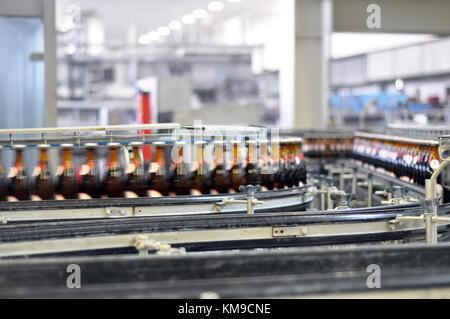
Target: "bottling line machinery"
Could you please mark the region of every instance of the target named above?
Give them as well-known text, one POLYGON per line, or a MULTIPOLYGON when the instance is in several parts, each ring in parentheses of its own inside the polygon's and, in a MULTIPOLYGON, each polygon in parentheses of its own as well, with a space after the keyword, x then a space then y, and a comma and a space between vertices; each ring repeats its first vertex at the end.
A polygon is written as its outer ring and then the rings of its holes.
POLYGON ((257 127, 182 126, 175 123, 131 126, 13 130, 0 130, 0 145, 5 149, 13 149, 17 143, 32 148, 44 143, 56 148, 68 143, 81 148, 89 142, 101 146, 120 142, 127 162, 127 148, 133 141, 148 145, 163 141, 172 145, 184 139, 212 141, 219 135, 259 142, 263 139, 280 140, 286 136, 300 138, 308 175, 306 182, 278 189, 262 188, 258 185, 243 184, 236 193, 127 198, 105 198, 0 202, 0 297, 68 297, 216 298, 333 296, 337 294, 372 293, 366 285, 367 265, 379 264, 383 272, 382 292, 393 295, 406 291, 420 293, 431 291, 449 297, 450 273, 449 245, 450 207, 446 202, 447 163, 450 146, 450 131, 421 133, 420 137, 396 135, 392 132, 339 132, 301 131, 273 132, 257 127), (83 289, 68 289, 66 285, 66 266, 74 264, 81 268, 83 289), (421 150, 413 145, 425 145, 421 150))

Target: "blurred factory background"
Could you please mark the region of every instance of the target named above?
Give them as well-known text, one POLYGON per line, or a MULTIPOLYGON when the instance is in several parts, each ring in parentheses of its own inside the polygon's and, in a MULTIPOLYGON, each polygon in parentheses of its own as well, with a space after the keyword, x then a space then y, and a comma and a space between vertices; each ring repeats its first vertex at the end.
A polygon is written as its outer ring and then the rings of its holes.
POLYGON ((381 7, 381 28, 369 29, 366 24, 367 6, 374 1, 356 0, 170 0, 164 1, 132 0, 27 0, 9 1, 1 0, 0 5, 0 38, 4 44, 0 50, 0 63, 3 76, 0 80, 0 128, 118 124, 130 124, 138 122, 169 122, 190 123, 198 118, 210 124, 257 124, 287 128, 298 127, 322 128, 326 127, 369 128, 396 122, 412 122, 422 124, 441 124, 450 122, 450 23, 447 16, 450 11, 450 2, 443 0, 418 1, 404 0, 397 1, 381 0, 375 2, 381 7))

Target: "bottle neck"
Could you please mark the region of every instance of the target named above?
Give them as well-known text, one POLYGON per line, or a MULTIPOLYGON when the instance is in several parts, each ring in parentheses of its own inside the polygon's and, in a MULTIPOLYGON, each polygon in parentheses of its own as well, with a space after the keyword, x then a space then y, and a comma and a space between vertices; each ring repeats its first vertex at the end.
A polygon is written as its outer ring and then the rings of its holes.
POLYGON ((202 144, 197 146, 197 162, 199 165, 200 166, 204 164, 205 163, 204 156, 204 145, 202 144))
POLYGON ((160 167, 165 166, 165 159, 164 148, 162 146, 158 146, 156 147, 155 162, 159 164, 160 167))
POLYGON ((215 145, 215 161, 216 165, 219 165, 223 164, 224 160, 223 158, 224 156, 223 148, 223 144, 217 144, 219 145, 215 145))
POLYGON ((134 147, 133 148, 133 162, 135 165, 135 167, 140 167, 142 164, 142 156, 141 152, 140 147, 136 146, 134 147))
POLYGON ((233 146, 233 165, 238 165, 239 163, 239 145, 238 143, 234 143, 233 146))
POLYGON ((95 149, 91 148, 90 147, 87 151, 87 156, 86 161, 88 166, 91 167, 91 168, 96 166, 96 153, 95 149))
POLYGON ((72 151, 71 149, 63 149, 63 168, 66 169, 71 169, 73 168, 72 151))
POLYGON ((15 167, 20 170, 20 169, 24 169, 23 153, 22 150, 17 150, 16 152, 16 156, 15 167))
POLYGON ((118 148, 116 147, 114 147, 110 149, 109 161, 108 166, 109 169, 116 169, 120 167, 118 155, 118 148))
POLYGON ((247 162, 248 164, 253 163, 254 165, 257 161, 257 153, 256 144, 248 144, 248 155, 247 162))

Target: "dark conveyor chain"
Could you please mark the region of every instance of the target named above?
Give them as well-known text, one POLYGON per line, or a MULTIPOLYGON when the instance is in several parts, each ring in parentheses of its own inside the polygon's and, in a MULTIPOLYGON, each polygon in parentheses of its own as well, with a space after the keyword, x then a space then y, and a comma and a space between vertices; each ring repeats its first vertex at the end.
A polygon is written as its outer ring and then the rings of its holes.
MULTIPOLYGON (((48 222, 15 223, 0 225, 0 243, 37 240, 92 236, 149 233, 148 232, 184 231, 199 230, 241 228, 304 225, 358 222, 372 222, 393 219, 400 214, 404 216, 413 216, 422 214, 425 209, 416 205, 405 205, 401 206, 390 206, 367 209, 351 209, 343 211, 327 212, 262 213, 253 215, 237 214, 220 214, 180 216, 136 217, 130 218, 48 222)), ((447 213, 450 209, 450 205, 440 206, 440 214, 447 213)))
POLYGON ((438 245, 364 246, 339 249, 305 248, 214 253, 193 253, 184 255, 165 257, 161 256, 130 256, 66 258, 53 259, 5 260, 0 262, 0 298, 25 298, 29 297, 66 298, 198 298, 204 291, 213 291, 223 298, 303 296, 318 294, 347 293, 392 292, 404 289, 421 289, 450 288, 450 244, 445 243, 438 245), (66 269, 69 264, 78 264, 82 272, 82 289, 67 289, 66 284, 67 276, 66 269), (372 264, 380 265, 382 273, 382 282, 381 289, 368 289, 366 283, 368 274, 367 267, 372 264))

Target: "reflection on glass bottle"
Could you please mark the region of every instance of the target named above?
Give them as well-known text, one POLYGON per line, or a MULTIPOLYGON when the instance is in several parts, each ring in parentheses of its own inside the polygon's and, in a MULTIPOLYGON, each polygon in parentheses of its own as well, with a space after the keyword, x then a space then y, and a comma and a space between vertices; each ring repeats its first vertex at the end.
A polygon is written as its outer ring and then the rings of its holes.
POLYGON ((212 173, 211 179, 212 181, 212 188, 216 190, 220 193, 227 193, 231 187, 231 183, 229 171, 226 168, 224 161, 224 141, 214 141, 215 161, 215 167, 212 173))
POLYGON ((208 166, 205 160, 205 151, 206 141, 197 141, 194 143, 196 150, 196 162, 194 168, 194 172, 192 178, 192 188, 197 190, 203 194, 208 194, 210 190, 211 184, 208 166))
POLYGON ((10 179, 9 195, 16 197, 19 200, 30 200, 30 190, 29 183, 27 175, 25 168, 23 157, 23 149, 26 147, 23 145, 15 145, 16 155, 15 166, 11 167, 10 172, 8 176, 10 179))
POLYGON ((261 139, 263 140, 260 140, 260 152, 261 174, 261 181, 262 185, 266 187, 268 190, 272 190, 274 187, 274 172, 273 161, 269 153, 269 147, 268 149, 269 141, 265 139, 261 139))
POLYGON ((261 184, 261 180, 260 171, 257 162, 258 162, 257 151, 257 142, 254 140, 248 140, 247 142, 246 140, 247 152, 247 163, 245 169, 246 184, 249 185, 259 185, 261 184))
POLYGON ((86 160, 85 164, 81 168, 80 174, 82 178, 81 180, 80 191, 85 193, 94 198, 101 198, 101 184, 99 172, 97 164, 97 160, 96 151, 97 143, 86 143, 85 146, 87 147, 86 156, 86 160))
POLYGON ((43 200, 51 200, 55 198, 55 191, 53 182, 51 174, 48 165, 48 148, 51 146, 47 144, 42 144, 37 146, 41 149, 40 152, 40 157, 38 165, 35 168, 33 173, 34 179, 34 193, 38 196, 43 200))
POLYGON ((133 148, 131 161, 130 165, 130 169, 128 173, 127 184, 126 189, 133 192, 140 197, 145 197, 147 194, 147 184, 146 177, 144 169, 142 153, 141 146, 144 143, 138 142, 131 143, 133 148))
POLYGON ((57 192, 61 195, 66 199, 78 199, 78 194, 79 188, 77 183, 73 161, 72 154, 72 150, 73 144, 62 144, 61 147, 63 148, 62 155, 62 163, 58 169, 57 178, 58 183, 57 188, 57 192))
POLYGON ((176 148, 177 156, 173 164, 171 176, 171 192, 173 192, 177 195, 190 195, 191 181, 189 171, 186 164, 184 160, 184 149, 186 146, 186 142, 176 142, 174 146, 176 148))
POLYGON ((233 161, 232 166, 230 170, 230 176, 231 182, 230 189, 232 189, 237 192, 239 191, 239 186, 244 185, 245 183, 245 173, 239 160, 240 145, 241 145, 240 141, 235 140, 231 142, 233 155, 233 161))
POLYGON ((103 190, 104 194, 111 198, 120 197, 124 197, 123 173, 120 166, 119 157, 119 151, 120 143, 109 143, 108 145, 110 148, 109 160, 107 166, 107 170, 105 178, 103 185, 103 190))
POLYGON ((150 175, 149 188, 157 191, 164 196, 168 195, 169 189, 170 188, 169 179, 167 175, 165 155, 164 151, 165 147, 165 142, 158 142, 153 143, 156 149, 154 162, 152 162, 149 169, 150 175))

